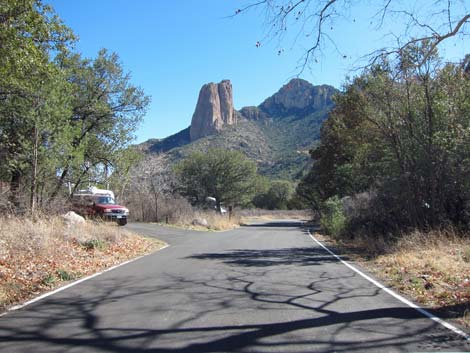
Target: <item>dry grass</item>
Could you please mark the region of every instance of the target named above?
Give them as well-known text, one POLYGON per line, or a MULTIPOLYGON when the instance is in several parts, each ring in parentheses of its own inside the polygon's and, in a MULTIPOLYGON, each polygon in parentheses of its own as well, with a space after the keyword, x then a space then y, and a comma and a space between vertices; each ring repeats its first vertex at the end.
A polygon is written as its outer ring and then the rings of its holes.
POLYGON ((456 236, 453 231, 433 231, 428 233, 415 232, 405 237, 396 244, 390 252, 377 257, 374 261, 385 278, 396 287, 426 306, 437 308, 446 308, 456 307, 455 310, 463 310, 461 319, 463 323, 470 327, 470 321, 464 310, 470 310, 470 239, 456 236))
POLYGON ((12 305, 59 286, 64 282, 86 276, 161 247, 165 243, 141 237, 111 223, 100 223, 88 222, 84 224, 66 226, 61 218, 57 217, 37 221, 21 218, 0 219, 0 311, 6 309, 12 305))
POLYGON ((240 225, 240 218, 237 214, 233 214, 230 218, 228 214, 222 215, 210 210, 205 211, 203 210, 193 210, 192 212, 188 212, 172 218, 170 225, 194 230, 205 231, 209 230, 220 231, 230 230, 236 228, 240 225), (207 224, 207 226, 203 226, 204 220, 207 224))
POLYGON ((350 253, 367 268, 390 286, 400 291, 422 305, 439 310, 443 316, 454 318, 466 327, 470 327, 470 237, 458 235, 453 229, 424 232, 417 231, 402 235, 398 241, 394 243, 387 242, 382 238, 373 240, 361 238, 350 241, 335 242, 346 252, 350 253))
POLYGON ((247 209, 242 210, 236 209, 233 213, 231 219, 228 214, 222 215, 217 213, 212 210, 197 210, 193 209, 185 212, 181 212, 171 218, 170 223, 177 226, 195 230, 209 230, 222 231, 236 228, 241 224, 262 220, 285 219, 295 219, 304 220, 311 219, 312 215, 309 211, 295 210, 277 210, 247 209), (203 226, 200 224, 193 224, 195 220, 200 221, 204 220, 207 221, 207 226, 203 226))
POLYGON ((247 222, 257 220, 287 219, 308 220, 312 219, 313 216, 311 211, 307 210, 275 210, 253 209, 245 209, 236 212, 241 218, 243 222, 247 222))
POLYGON ((212 230, 221 231, 228 230, 236 228, 240 225, 240 216, 234 214, 230 218, 228 214, 222 215, 212 212, 207 212, 200 215, 207 220, 208 224, 208 228, 212 230))

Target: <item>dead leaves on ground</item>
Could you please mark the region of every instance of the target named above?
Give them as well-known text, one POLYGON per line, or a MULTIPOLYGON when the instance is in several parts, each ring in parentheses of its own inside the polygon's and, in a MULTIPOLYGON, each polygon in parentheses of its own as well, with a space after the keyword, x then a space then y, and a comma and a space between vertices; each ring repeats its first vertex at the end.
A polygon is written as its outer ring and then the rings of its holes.
POLYGON ((0 253, 0 311, 4 311, 9 307, 60 286, 67 282, 98 272, 161 247, 165 244, 159 241, 142 237, 125 230, 112 224, 89 224, 72 229, 68 228, 60 221, 55 220, 47 224, 36 225, 18 219, 14 220, 5 220, 0 227, 0 240, 3 248, 0 253))

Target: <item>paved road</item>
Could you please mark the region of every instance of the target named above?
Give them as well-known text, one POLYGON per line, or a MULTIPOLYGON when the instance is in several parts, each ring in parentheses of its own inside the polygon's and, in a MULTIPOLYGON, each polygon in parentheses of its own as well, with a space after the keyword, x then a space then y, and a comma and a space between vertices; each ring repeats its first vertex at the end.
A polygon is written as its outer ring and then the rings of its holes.
POLYGON ((216 233, 191 232, 143 224, 130 224, 129 228, 167 241, 171 246, 163 250, 70 288, 20 310, 0 318, 0 352, 146 352, 161 353, 234 352, 374 352, 470 351, 470 346, 464 340, 383 292, 321 250, 297 223, 281 222, 241 228, 230 232, 216 233))

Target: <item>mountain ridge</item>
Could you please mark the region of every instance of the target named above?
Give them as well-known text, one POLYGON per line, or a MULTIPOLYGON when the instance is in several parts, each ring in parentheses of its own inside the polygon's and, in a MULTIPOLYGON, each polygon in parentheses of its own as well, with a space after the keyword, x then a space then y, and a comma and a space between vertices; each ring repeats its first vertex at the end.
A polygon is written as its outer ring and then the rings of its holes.
POLYGON ((231 84, 229 80, 224 80, 219 84, 209 83, 201 88, 197 105, 190 126, 174 134, 162 139, 151 139, 139 145, 140 149, 147 153, 167 153, 171 161, 175 162, 189 155, 192 151, 199 150, 203 151, 214 147, 240 150, 257 163, 261 173, 273 178, 294 179, 300 178, 310 162, 308 151, 319 141, 321 125, 334 105, 333 96, 340 91, 326 84, 315 86, 303 79, 293 79, 257 106, 244 107, 237 111, 233 107, 231 84), (233 108, 233 117, 222 118, 220 105, 225 105, 227 111, 233 108), (222 98, 214 92, 219 91, 220 84, 228 92, 222 98), (193 123, 199 119, 196 134, 194 128, 193 123), (205 126, 209 131, 201 131, 201 126, 205 126), (200 107, 207 107, 205 111, 200 107), (212 116, 211 111, 215 112, 212 116))

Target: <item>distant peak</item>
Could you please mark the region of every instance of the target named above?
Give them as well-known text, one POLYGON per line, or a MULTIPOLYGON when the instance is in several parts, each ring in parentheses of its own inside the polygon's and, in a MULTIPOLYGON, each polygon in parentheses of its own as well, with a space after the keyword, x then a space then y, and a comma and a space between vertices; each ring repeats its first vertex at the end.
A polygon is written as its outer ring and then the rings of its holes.
POLYGON ((293 78, 285 85, 283 86, 291 86, 289 87, 298 86, 313 86, 309 81, 299 78, 293 78))
POLYGON ((313 111, 323 109, 327 106, 332 104, 332 95, 337 91, 334 87, 326 85, 318 86, 314 86, 309 82, 303 79, 297 78, 292 79, 286 84, 276 93, 264 101, 258 108, 272 116, 276 116, 280 117, 292 114, 307 114, 313 111))

